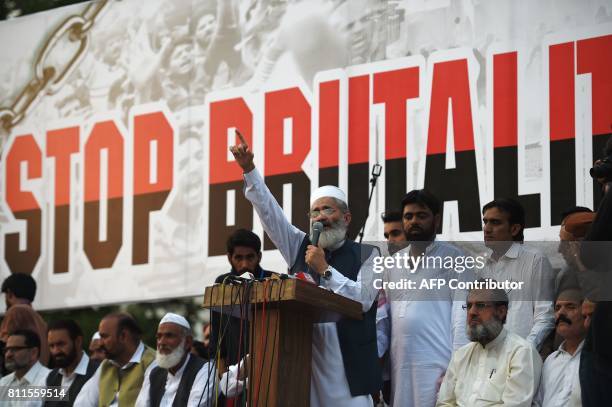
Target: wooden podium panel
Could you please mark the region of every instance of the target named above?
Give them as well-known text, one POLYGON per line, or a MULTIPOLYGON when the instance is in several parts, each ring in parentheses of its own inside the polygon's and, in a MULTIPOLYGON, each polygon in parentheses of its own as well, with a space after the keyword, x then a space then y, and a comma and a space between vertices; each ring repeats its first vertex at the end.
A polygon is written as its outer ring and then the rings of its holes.
POLYGON ((248 405, 275 406, 309 406, 313 323, 332 322, 344 317, 355 319, 362 319, 362 307, 359 303, 304 281, 295 279, 270 279, 263 281, 255 281, 250 284, 248 300, 245 295, 246 286, 237 285, 223 285, 219 284, 206 288, 204 298, 203 307, 225 314, 240 317, 241 301, 249 301, 248 313, 250 324, 250 354, 251 362, 249 372, 248 405))

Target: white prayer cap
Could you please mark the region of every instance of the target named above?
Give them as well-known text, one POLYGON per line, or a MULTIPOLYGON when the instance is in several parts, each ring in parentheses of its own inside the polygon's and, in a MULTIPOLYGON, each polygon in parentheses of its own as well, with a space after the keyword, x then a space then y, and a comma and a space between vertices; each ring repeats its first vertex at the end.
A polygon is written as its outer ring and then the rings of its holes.
POLYGON ((91 339, 91 341, 98 340, 102 339, 101 338, 101 337, 98 331, 96 331, 93 335, 91 339))
POLYGON ((316 200, 325 197, 330 197, 335 198, 343 202, 348 205, 348 201, 345 193, 339 188, 335 186, 328 185, 322 186, 318 188, 311 194, 310 201, 311 206, 316 200))
POLYGON ((191 329, 191 327, 189 323, 184 317, 174 313, 167 313, 161 320, 159 325, 163 324, 164 323, 173 323, 183 327, 187 329, 191 329))

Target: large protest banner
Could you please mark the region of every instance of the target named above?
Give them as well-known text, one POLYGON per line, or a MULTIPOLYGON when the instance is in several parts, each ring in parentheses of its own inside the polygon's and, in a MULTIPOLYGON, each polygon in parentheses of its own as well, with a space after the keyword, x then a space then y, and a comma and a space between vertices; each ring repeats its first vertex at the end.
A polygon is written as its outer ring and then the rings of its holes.
MULTIPOLYGON (((441 238, 481 240, 481 206, 495 197, 515 197, 522 202, 528 213, 526 239, 556 240, 561 211, 572 205, 596 206, 601 195, 587 173, 612 130, 612 4, 607 0, 197 0, 93 1, 0 23, 0 188, 0 279, 12 272, 32 273, 38 283, 37 308, 48 309, 198 295, 226 268, 225 239, 235 228, 250 228, 263 237, 263 230, 242 192, 242 175, 227 148, 235 142, 234 129, 238 127, 254 148, 258 168, 292 222, 305 230, 310 190, 327 183, 347 189, 353 217, 350 233, 354 238, 367 216, 371 171, 375 163, 384 167, 369 210, 364 239, 376 240, 382 236, 381 212, 397 208, 406 190, 426 187, 445 201, 441 238)), ((267 238, 263 266, 280 272, 287 267, 267 238)))

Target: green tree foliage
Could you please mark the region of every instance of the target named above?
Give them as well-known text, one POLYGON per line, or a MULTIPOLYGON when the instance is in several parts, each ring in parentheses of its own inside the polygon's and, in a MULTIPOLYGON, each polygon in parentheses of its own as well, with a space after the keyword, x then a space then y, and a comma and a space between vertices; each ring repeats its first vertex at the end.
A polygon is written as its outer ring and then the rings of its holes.
POLYGON ((184 316, 190 323, 194 332, 194 338, 201 340, 201 326, 209 320, 208 311, 201 308, 202 297, 169 300, 161 302, 147 303, 138 303, 86 308, 39 312, 48 323, 60 319, 73 319, 80 325, 85 335, 84 346, 88 347, 91 336, 97 331, 99 322, 104 316, 112 312, 123 311, 130 313, 138 322, 143 332, 143 342, 154 348, 156 344, 155 338, 158 325, 161 318, 168 312, 174 312, 184 316))

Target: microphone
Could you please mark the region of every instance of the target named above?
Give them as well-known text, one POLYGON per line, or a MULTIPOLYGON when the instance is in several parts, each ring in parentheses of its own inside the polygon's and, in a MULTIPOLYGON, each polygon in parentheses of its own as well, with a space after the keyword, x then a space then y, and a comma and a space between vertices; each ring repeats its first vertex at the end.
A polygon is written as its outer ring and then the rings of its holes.
POLYGON ((315 222, 312 226, 312 233, 310 238, 312 245, 317 246, 319 241, 320 235, 323 230, 324 226, 321 222, 315 222))

